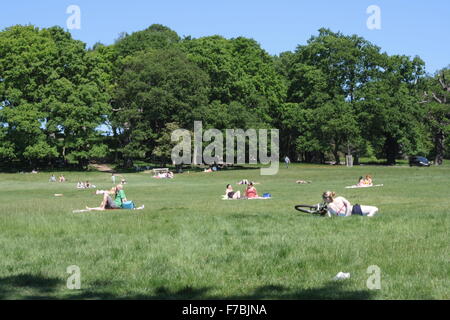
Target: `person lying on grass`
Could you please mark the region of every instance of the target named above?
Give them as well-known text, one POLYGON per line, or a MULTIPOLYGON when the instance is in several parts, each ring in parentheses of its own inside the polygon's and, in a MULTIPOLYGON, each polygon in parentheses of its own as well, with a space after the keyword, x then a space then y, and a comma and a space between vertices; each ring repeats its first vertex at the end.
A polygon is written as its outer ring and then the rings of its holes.
POLYGON ((373 183, 372 176, 368 175, 367 174, 365 178, 361 176, 359 179, 358 184, 355 186, 362 187, 369 187, 373 186, 373 183))
POLYGON ((240 191, 238 191, 234 192, 232 187, 229 183, 226 188, 225 194, 228 199, 240 199, 241 197, 240 191))
POLYGON ((330 218, 332 215, 339 216, 345 216, 358 215, 372 217, 378 212, 378 208, 373 206, 368 206, 356 204, 352 205, 348 200, 341 196, 337 197, 335 192, 328 191, 323 193, 322 197, 324 201, 327 206, 327 214, 330 218))
POLYGON ((358 182, 356 186, 360 187, 364 187, 366 184, 365 185, 365 180, 363 176, 360 176, 358 180, 358 182))
MULTIPOLYGON (((96 194, 103 193, 103 198, 102 202, 99 207, 93 208, 86 207, 87 210, 92 211, 103 211, 109 209, 122 209, 125 202, 128 202, 122 184, 120 184, 114 187, 109 191, 104 191, 96 192, 96 194), (114 196, 114 201, 113 199, 114 196)), ((140 206, 137 210, 144 209, 144 206, 140 206)))
POLYGON ((153 176, 153 178, 160 179, 173 179, 174 177, 174 176, 173 172, 170 171, 166 173, 158 173, 157 175, 153 176))

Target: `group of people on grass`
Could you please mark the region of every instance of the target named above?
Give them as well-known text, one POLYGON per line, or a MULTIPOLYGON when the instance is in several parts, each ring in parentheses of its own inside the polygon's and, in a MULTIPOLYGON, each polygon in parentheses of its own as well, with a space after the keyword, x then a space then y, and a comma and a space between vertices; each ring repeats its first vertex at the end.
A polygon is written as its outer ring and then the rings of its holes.
MULTIPOLYGON (((378 207, 357 204, 353 205, 345 198, 341 196, 337 196, 335 192, 329 191, 323 193, 322 198, 327 209, 327 216, 345 216, 358 215, 363 216, 372 217, 379 211, 378 207)), ((225 191, 225 199, 250 199, 259 197, 253 182, 252 182, 245 179, 237 184, 246 184, 247 186, 243 196, 240 191, 234 191, 232 185, 228 184, 225 191)), ((373 185, 371 176, 367 174, 366 178, 360 177, 360 183, 369 186, 373 185)))
POLYGON ((365 177, 361 176, 360 177, 358 181, 357 187, 369 187, 373 186, 372 176, 370 175, 366 175, 365 177))
MULTIPOLYGON (((337 196, 335 192, 327 191, 323 193, 322 198, 327 209, 327 216, 345 216, 358 215, 363 216, 372 217, 379 211, 378 207, 356 204, 352 205, 347 199, 341 196, 337 196)), ((109 209, 123 209, 125 204, 130 202, 132 203, 131 207, 125 207, 131 209, 142 209, 145 207, 143 206, 136 208, 132 202, 127 200, 123 187, 123 183, 117 185, 110 190, 98 190, 95 194, 103 194, 103 198, 99 207, 92 208, 86 207, 86 211, 103 211, 109 209)), ((258 192, 255 187, 255 183, 246 179, 245 179, 237 183, 241 185, 247 185, 245 190, 242 195, 240 191, 234 191, 232 185, 228 184, 225 191, 225 199, 252 199, 259 198, 258 192)), ((358 185, 363 186, 369 186, 373 185, 372 176, 367 175, 364 177, 360 177, 358 185)), ((78 183, 80 187, 83 186, 86 188, 93 187, 87 180, 85 184, 78 183)), ((169 178, 170 176, 165 173, 164 177, 169 178)))
MULTIPOLYGON (((58 182, 62 183, 65 182, 66 182, 66 177, 65 179, 64 175, 60 175, 59 179, 58 177, 58 182)), ((49 182, 55 182, 57 181, 55 175, 52 174, 50 178, 49 177, 49 182)))
POLYGON ((77 189, 83 189, 96 188, 96 186, 92 184, 88 181, 84 182, 80 182, 80 180, 77 184, 77 189))
MULTIPOLYGON (((336 196, 336 192, 327 191, 323 193, 322 198, 327 209, 327 214, 329 217, 334 216, 345 216, 358 215, 362 216, 373 217, 377 213, 379 209, 377 207, 357 204, 353 205, 345 198, 341 196, 336 196)), ((358 184, 354 187, 373 187, 373 182, 371 174, 364 177, 362 175, 358 180, 358 184)))
POLYGON ((244 192, 244 195, 242 196, 240 191, 234 191, 232 186, 229 183, 226 187, 225 196, 229 199, 246 199, 259 198, 258 193, 255 187, 253 182, 248 182, 247 186, 244 192))
POLYGON ((174 173, 170 171, 166 172, 162 172, 158 173, 157 174, 153 176, 153 178, 160 179, 173 179, 174 177, 174 173))

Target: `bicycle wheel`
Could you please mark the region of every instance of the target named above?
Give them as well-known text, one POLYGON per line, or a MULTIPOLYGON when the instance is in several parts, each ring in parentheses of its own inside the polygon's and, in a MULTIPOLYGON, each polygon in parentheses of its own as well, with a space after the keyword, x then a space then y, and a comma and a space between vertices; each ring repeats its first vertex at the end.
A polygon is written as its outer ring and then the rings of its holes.
POLYGON ((296 204, 295 209, 301 212, 312 214, 319 214, 320 212, 317 206, 305 205, 297 205, 296 204))

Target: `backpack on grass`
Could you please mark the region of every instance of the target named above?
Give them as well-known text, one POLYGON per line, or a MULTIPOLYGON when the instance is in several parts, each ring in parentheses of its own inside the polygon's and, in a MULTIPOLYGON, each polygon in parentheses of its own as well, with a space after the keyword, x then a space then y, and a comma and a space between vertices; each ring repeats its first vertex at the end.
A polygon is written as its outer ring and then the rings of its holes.
POLYGON ((122 205, 122 209, 134 209, 136 208, 134 202, 132 201, 126 201, 128 202, 123 202, 122 205))

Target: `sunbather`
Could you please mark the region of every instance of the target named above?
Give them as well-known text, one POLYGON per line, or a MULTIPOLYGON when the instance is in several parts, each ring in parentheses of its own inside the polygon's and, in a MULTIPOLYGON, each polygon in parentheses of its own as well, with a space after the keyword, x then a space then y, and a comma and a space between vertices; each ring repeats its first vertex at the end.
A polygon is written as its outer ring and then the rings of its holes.
POLYGON ((237 191, 235 192, 230 184, 228 184, 226 188, 225 194, 228 199, 240 199, 241 197, 240 191, 237 191))
MULTIPOLYGON (((124 203, 128 202, 122 184, 120 184, 108 191, 97 191, 96 194, 103 193, 103 200, 99 207, 93 208, 86 207, 87 210, 92 211, 103 211, 107 209, 122 209, 124 203)), ((144 209, 144 205, 140 207, 135 209, 139 210, 144 209)))
POLYGON ((364 182, 366 186, 373 186, 373 182, 372 177, 371 175, 366 175, 364 182))
POLYGON ((310 184, 311 182, 312 181, 298 180, 295 182, 298 184, 310 184))
POLYGON ((328 191, 323 193, 322 197, 324 201, 327 205, 327 214, 330 218, 332 215, 341 216, 345 216, 358 215, 372 217, 378 212, 378 208, 373 206, 368 206, 356 204, 357 205, 352 205, 348 200, 341 196, 337 197, 335 192, 328 191))
POLYGON ((245 192, 245 196, 248 198, 257 198, 258 196, 257 191, 252 182, 251 181, 247 188, 245 192))
POLYGON ((103 199, 99 207, 93 208, 87 207, 86 205, 86 209, 90 211, 103 211, 107 209, 121 209, 121 199, 120 202, 116 202, 117 196, 117 191, 118 193, 117 187, 113 187, 110 191, 103 192, 103 199), (114 201, 113 199, 114 196, 114 201))

